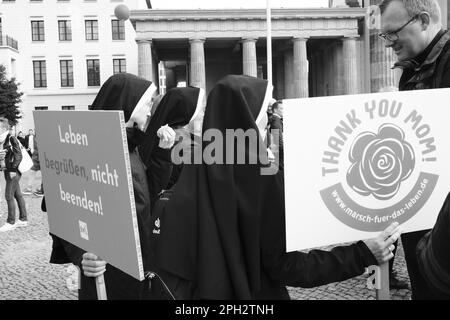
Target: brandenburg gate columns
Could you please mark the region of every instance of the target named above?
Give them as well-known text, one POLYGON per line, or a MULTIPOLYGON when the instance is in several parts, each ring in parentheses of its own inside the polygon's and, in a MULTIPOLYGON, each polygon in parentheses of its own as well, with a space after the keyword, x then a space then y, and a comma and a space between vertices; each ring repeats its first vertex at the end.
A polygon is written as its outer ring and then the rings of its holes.
POLYGON ((344 37, 343 40, 343 48, 344 70, 344 94, 358 94, 358 73, 357 58, 356 37, 344 37))
POLYGON ((257 77, 257 66, 256 43, 256 39, 252 38, 247 38, 242 40, 243 52, 243 74, 248 76, 257 77))
POLYGON ((294 38, 293 41, 293 86, 294 84, 293 93, 295 98, 304 98, 309 96, 308 81, 308 69, 307 50, 306 43, 308 38, 294 38))
POLYGON ((154 76, 153 61, 151 45, 152 45, 152 40, 137 39, 136 41, 138 46, 138 75, 143 78, 151 81, 155 83, 154 76))
POLYGON ((204 46, 205 39, 192 39, 189 41, 190 45, 190 85, 199 88, 206 89, 205 63, 204 46))

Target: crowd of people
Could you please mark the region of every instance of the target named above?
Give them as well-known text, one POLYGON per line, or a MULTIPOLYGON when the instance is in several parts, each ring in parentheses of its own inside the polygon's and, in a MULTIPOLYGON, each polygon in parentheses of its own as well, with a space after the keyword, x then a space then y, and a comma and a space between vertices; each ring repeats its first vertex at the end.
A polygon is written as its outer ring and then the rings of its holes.
MULTIPOLYGON (((74 263, 81 271, 79 299, 97 299, 95 278, 104 275, 108 299, 290 299, 285 286, 312 287, 343 280, 362 274, 367 266, 386 263, 391 259, 402 230, 395 221, 376 237, 344 246, 337 246, 330 251, 286 252, 285 233, 283 114, 283 103, 272 99, 272 88, 266 80, 240 75, 228 75, 217 82, 206 98, 202 89, 190 87, 169 89, 164 96, 158 96, 155 85, 149 81, 130 74, 116 74, 103 84, 91 107, 92 110, 124 110, 143 262, 146 280, 138 281, 97 256, 53 235, 52 263, 74 263), (175 165, 172 152, 175 145, 182 144, 183 159, 192 157, 208 148, 208 143, 198 143, 205 132, 216 130, 224 136, 229 129, 257 131, 256 148, 246 143, 241 150, 230 150, 225 143, 218 152, 227 162, 189 161, 175 165), (261 168, 278 166, 273 175, 261 175, 261 168), (242 153, 247 160, 256 155, 257 162, 238 163, 242 153), (266 133, 266 129, 277 130, 277 135, 266 133), (155 226, 163 232, 152 232, 155 226)), ((400 91, 450 87, 450 33, 442 28, 439 6, 435 0, 384 0, 381 4, 381 37, 388 47, 392 47, 399 59, 395 66, 404 69, 399 86, 400 91)), ((449 194, 443 205, 433 229, 401 234, 412 291, 412 299, 450 299, 450 198, 449 194)), ((7 189, 8 210, 15 196, 19 206, 21 224, 26 221, 26 210, 18 185, 20 174, 15 163, 20 160, 16 139, 7 133, 17 116, 0 112, 1 138, 3 143, 7 189)), ((14 209, 7 221, 14 224, 14 209)))

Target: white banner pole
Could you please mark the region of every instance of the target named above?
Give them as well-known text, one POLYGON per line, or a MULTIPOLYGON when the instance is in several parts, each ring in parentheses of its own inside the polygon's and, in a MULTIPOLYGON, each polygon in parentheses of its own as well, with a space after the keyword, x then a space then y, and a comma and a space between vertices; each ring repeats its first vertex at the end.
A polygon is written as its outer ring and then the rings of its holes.
POLYGON ((267 0, 266 12, 267 28, 267 79, 269 83, 270 86, 272 86, 272 41, 271 28, 272 30, 271 23, 271 15, 270 0, 267 0))

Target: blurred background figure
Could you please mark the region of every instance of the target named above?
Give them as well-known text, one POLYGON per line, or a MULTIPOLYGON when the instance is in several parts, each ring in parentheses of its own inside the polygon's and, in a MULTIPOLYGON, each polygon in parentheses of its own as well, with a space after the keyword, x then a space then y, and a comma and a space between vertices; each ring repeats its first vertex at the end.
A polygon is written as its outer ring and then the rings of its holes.
POLYGON ((282 170, 284 169, 284 158, 283 135, 283 105, 281 100, 277 100, 272 105, 272 113, 269 119, 268 123, 268 127, 270 134, 270 142, 269 146, 276 159, 279 159, 279 169, 282 170))
POLYGON ((22 145, 25 146, 25 137, 22 131, 20 131, 17 136, 17 138, 22 145))

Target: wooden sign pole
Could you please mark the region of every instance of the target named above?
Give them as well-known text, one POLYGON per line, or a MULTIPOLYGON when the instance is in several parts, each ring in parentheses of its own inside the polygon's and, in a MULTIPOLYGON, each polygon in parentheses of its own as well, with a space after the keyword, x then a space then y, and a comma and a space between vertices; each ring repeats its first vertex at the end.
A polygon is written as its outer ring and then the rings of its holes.
POLYGON ((389 283, 389 264, 390 263, 386 262, 379 266, 379 270, 378 270, 380 274, 378 280, 379 278, 379 286, 377 286, 376 291, 376 296, 377 300, 390 300, 389 283))
POLYGON ((376 300, 390 300, 389 283, 389 266, 388 261, 378 266, 376 265, 370 266, 366 269, 370 276, 369 276, 367 280, 367 285, 369 289, 376 289, 376 300))
POLYGON ((97 293, 98 300, 107 300, 107 297, 105 283, 104 276, 103 274, 95 278, 97 293))

